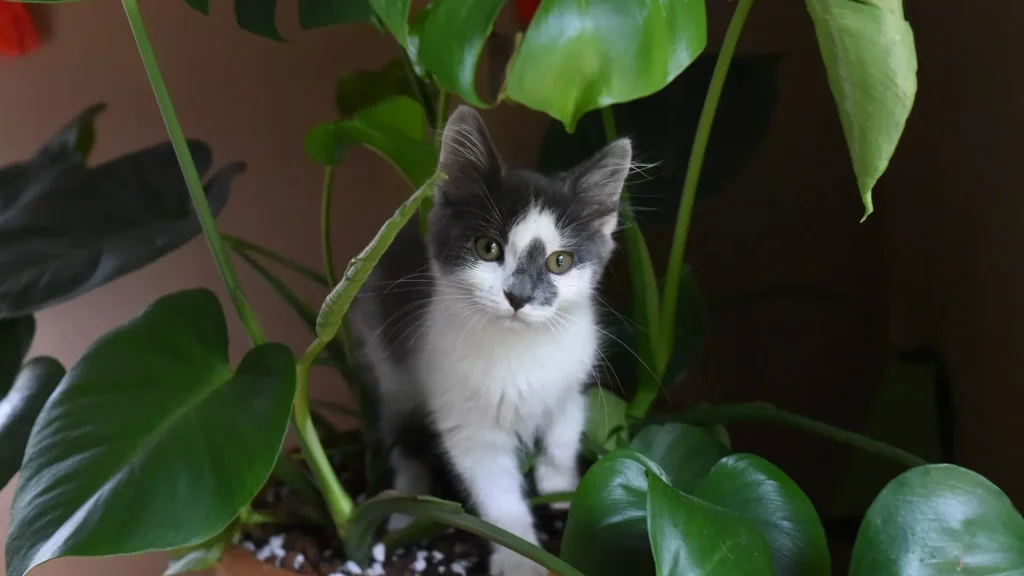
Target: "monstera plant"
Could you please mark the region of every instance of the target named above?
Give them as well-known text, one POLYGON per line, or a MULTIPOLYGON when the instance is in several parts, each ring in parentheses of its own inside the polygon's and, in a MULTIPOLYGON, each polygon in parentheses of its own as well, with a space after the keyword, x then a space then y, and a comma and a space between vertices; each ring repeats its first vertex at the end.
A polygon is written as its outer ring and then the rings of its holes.
MULTIPOLYGON (((206 146, 185 139, 136 1, 121 0, 169 134, 171 143, 88 168, 96 108, 89 109, 28 161, 0 171, 0 392, 0 473, 5 483, 20 469, 6 548, 7 576, 21 576, 52 558, 172 551, 168 575, 202 569, 217 563, 224 551, 283 525, 305 527, 337 560, 289 557, 273 537, 255 556, 299 572, 384 573, 390 565, 378 541, 380 521, 396 511, 419 518, 409 528, 382 538, 390 549, 443 535, 446 526, 504 545, 560 575, 829 574, 833 567, 826 532, 813 504, 786 472, 759 456, 732 450, 726 424, 739 420, 773 423, 821 435, 901 465, 863 514, 849 574, 1010 574, 1024 566, 1024 520, 1001 491, 979 475, 951 464, 931 464, 897 447, 763 404, 701 405, 674 414, 650 412, 661 390, 678 385, 701 352, 707 322, 695 273, 684 264, 695 199, 715 191, 756 150, 774 99, 774 56, 737 57, 736 45, 755 0, 737 0, 721 47, 708 53, 705 0, 621 1, 515 0, 523 30, 509 40, 492 30, 506 0, 435 0, 411 6, 410 0, 297 0, 302 29, 370 25, 394 38, 398 58, 379 69, 346 74, 336 88, 338 116, 310 129, 302 146, 324 172, 322 195, 323 270, 309 269, 252 241, 220 234, 214 220, 241 165, 229 164, 202 184, 212 159, 206 146), (374 430, 372 399, 352 358, 345 313, 364 280, 406 223, 425 214, 438 173, 435 137, 445 123, 452 96, 481 109, 515 102, 552 118, 540 155, 541 169, 559 170, 624 132, 662 168, 623 194, 630 301, 623 313, 629 398, 595 387, 584 443, 589 464, 577 491, 536 499, 572 503, 557 547, 535 546, 470 514, 456 502, 379 490, 380 455, 363 439, 374 430), (131 271, 178 247, 202 230, 252 347, 235 367, 228 362, 226 318, 217 297, 201 288, 160 297, 135 319, 97 340, 67 373, 53 358, 25 359, 34 332, 32 314, 131 271), (333 169, 356 146, 367 146, 395 166, 414 191, 341 272, 330 251, 333 169), (251 265, 304 320, 313 334, 309 347, 299 355, 267 338, 234 273, 232 253, 251 265), (668 259, 656 265, 630 209, 638 197, 652 198, 674 216, 668 259), (336 368, 352 388, 359 407, 320 405, 308 397, 312 366, 336 368), (326 292, 319 313, 270 267, 285 267, 326 292), (360 421, 357 431, 336 429, 323 415, 328 408, 360 421), (481 94, 477 68, 490 58, 492 94, 481 94), (299 438, 300 451, 282 448, 289 426, 299 438), (286 493, 290 507, 273 506, 286 493)), ((912 32, 899 0, 807 0, 808 33, 816 36, 847 143, 865 218, 872 211, 871 192, 892 156, 916 96, 916 57, 912 32)), ((237 25, 270 41, 285 41, 275 22, 276 0, 234 0, 237 25)), ((401 570, 423 571, 427 553, 401 570)), ((207 14, 210 0, 185 0, 207 14)))

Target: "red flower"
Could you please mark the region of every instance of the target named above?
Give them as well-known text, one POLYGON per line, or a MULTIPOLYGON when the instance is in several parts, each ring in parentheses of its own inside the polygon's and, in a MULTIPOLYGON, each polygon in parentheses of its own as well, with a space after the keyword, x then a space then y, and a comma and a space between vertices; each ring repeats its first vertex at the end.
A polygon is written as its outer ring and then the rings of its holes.
POLYGON ((20 56, 28 53, 38 46, 39 41, 35 26, 29 13, 23 4, 4 0, 0 0, 0 54, 10 56, 20 56))
POLYGON ((530 23, 542 0, 516 0, 515 6, 518 17, 524 27, 528 26, 530 23))

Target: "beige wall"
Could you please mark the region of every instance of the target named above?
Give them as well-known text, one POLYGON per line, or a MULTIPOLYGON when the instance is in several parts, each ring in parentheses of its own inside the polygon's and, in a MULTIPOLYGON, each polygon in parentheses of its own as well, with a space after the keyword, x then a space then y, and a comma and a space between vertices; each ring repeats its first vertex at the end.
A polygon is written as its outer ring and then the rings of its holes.
MULTIPOLYGON (((853 297, 882 324, 889 318, 898 343, 936 341, 949 353, 961 408, 963 461, 988 474, 1018 499, 1024 497, 1024 474, 1013 462, 1020 460, 1021 419, 1014 417, 1021 395, 1015 360, 1024 336, 1024 309, 1014 296, 1024 293, 1018 259, 1024 239, 1017 222, 1019 167, 1014 155, 1024 124, 1017 107, 1020 85, 1007 70, 1020 70, 1021 39, 1012 28, 1024 11, 1012 3, 992 3, 988 17, 945 3, 907 0, 922 51, 921 96, 891 173, 878 188, 877 214, 864 225, 839 127, 802 2, 763 0, 755 9, 745 32, 742 50, 782 52, 779 103, 765 147, 724 195, 698 204, 690 257, 709 296, 720 297, 782 283, 829 286, 853 297), (1014 450, 1016 458, 1000 459, 999 450, 1014 450)), ((306 128, 332 116, 333 83, 340 71, 378 65, 394 54, 388 40, 367 27, 299 34, 292 14, 282 9, 281 26, 294 41, 278 45, 235 29, 229 2, 213 2, 214 19, 206 20, 180 2, 145 2, 144 14, 186 133, 207 139, 214 146, 216 163, 243 158, 249 165, 219 223, 222 229, 256 240, 316 267, 320 262, 317 225, 320 171, 302 156, 301 139, 306 128)), ((843 311, 812 304, 775 302, 715 317, 709 353, 677 401, 763 399, 845 426, 857 427, 883 366, 872 335, 843 311)), ((87 104, 103 99, 111 105, 100 121, 96 161, 166 138, 118 2, 97 0, 35 10, 49 21, 50 36, 40 52, 21 60, 0 60, 0 165, 29 155, 36 145, 87 104)), ((133 316, 153 298, 173 290, 204 284, 223 293, 204 243, 197 241, 150 267, 91 294, 41 313, 34 354, 53 354, 70 365, 97 336, 133 316)), ((335 232, 339 264, 360 247, 407 191, 387 166, 368 153, 356 153, 340 169, 335 232)), ((738 428, 733 436, 745 448, 764 453, 792 474, 817 501, 827 497, 845 453, 825 442, 784 431, 738 428)), ((501 150, 515 163, 530 163, 542 125, 539 117, 517 107, 487 113, 501 150)), ((298 349, 307 343, 305 329, 244 266, 237 268, 269 335, 298 349)), ((39 574, 159 574, 162 559, 61 560, 41 570, 39 574)), ((718 44, 730 4, 712 2, 713 46, 718 44)), ((244 335, 232 318, 233 354, 244 350, 244 335)), ((337 393, 337 381, 319 381, 321 394, 337 393)), ((0 493, 0 510, 7 510, 12 488, 0 493)), ((652 238, 652 251, 664 255, 665 240, 652 238)), ((302 293, 314 302, 322 295, 307 287, 302 293)), ((6 530, 6 515, 0 512, 0 535, 6 530)))

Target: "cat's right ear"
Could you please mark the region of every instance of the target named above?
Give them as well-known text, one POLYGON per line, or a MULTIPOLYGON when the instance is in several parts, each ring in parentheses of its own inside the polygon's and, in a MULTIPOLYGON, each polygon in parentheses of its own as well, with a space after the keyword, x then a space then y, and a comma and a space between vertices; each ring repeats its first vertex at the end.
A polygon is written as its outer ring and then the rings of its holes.
POLYGON ((460 105, 447 121, 442 138, 439 163, 439 171, 445 175, 450 185, 440 187, 439 195, 448 196, 455 191, 464 188, 458 184, 462 181, 466 186, 477 186, 484 189, 502 174, 502 163, 494 147, 482 118, 471 106, 460 105))

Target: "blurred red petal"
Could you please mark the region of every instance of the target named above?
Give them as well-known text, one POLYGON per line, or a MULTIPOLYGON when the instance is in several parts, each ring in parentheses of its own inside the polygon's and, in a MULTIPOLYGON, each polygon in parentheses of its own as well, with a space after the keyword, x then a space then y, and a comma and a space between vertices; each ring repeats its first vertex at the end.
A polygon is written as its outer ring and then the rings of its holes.
POLYGON ((26 7, 22 4, 0 0, 0 54, 10 56, 20 56, 28 53, 38 46, 39 40, 34 23, 26 7))

